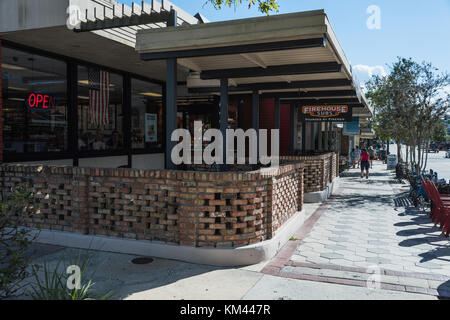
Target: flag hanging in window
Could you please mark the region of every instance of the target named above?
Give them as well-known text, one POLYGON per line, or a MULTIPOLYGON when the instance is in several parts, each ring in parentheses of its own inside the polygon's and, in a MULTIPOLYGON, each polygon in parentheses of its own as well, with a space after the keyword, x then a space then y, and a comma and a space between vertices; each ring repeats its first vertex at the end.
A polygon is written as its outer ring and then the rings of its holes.
POLYGON ((99 69, 89 68, 88 72, 89 92, 89 118, 90 124, 98 126, 104 126, 110 124, 109 113, 109 103, 110 81, 110 73, 99 69))

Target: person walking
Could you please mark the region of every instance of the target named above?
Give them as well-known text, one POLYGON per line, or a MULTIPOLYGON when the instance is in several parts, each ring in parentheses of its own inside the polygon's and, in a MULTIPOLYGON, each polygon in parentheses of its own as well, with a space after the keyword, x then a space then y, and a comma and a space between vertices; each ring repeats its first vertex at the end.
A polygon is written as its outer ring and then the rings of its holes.
POLYGON ((355 150, 354 147, 350 153, 350 155, 352 166, 352 168, 355 169, 356 162, 355 161, 355 150))
POLYGON ((373 166, 373 162, 375 158, 375 154, 374 150, 372 146, 370 146, 368 152, 370 156, 370 167, 372 170, 373 166))
POLYGON ((367 151, 366 149, 363 149, 361 153, 361 178, 364 178, 364 170, 366 173, 366 179, 370 178, 369 177, 370 162, 370 155, 367 151))
POLYGON ((355 154, 355 160, 357 163, 357 168, 361 167, 360 166, 361 158, 361 150, 358 145, 357 147, 356 145, 355 154))

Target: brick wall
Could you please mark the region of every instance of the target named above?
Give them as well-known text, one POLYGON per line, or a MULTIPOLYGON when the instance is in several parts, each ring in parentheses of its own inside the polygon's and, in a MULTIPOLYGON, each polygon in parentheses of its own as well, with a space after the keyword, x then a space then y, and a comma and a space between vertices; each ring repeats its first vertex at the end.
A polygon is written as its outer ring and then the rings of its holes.
POLYGON ((314 156, 294 156, 280 157, 281 163, 288 163, 299 162, 303 164, 304 170, 303 180, 305 193, 323 191, 338 175, 338 158, 336 153, 326 153, 326 154, 314 156))
POLYGON ((303 206, 303 167, 299 163, 286 165, 276 169, 271 168, 247 173, 223 173, 119 169, 104 169, 11 165, 0 165, 0 186, 2 191, 1 200, 18 184, 29 183, 36 195, 36 204, 42 217, 27 221, 27 226, 53 230, 135 239, 142 239, 193 246, 226 247, 245 245, 259 242, 273 237, 275 231, 303 206))

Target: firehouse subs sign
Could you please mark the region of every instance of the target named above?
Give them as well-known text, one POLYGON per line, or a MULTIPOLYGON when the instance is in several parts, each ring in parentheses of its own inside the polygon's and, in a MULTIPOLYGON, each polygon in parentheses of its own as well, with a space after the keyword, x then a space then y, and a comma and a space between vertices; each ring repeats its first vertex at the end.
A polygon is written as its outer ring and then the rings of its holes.
POLYGON ((316 122, 314 121, 321 122, 352 122, 352 109, 347 105, 325 105, 321 106, 303 106, 299 113, 299 121, 316 122))

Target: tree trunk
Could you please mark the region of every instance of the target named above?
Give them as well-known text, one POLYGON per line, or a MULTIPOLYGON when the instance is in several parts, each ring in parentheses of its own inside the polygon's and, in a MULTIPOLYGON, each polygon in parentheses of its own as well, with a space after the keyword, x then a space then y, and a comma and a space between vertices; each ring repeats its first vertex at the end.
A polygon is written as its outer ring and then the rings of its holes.
POLYGON ((421 157, 420 142, 420 140, 417 147, 418 152, 417 156, 416 171, 417 174, 420 174, 421 157))
POLYGON ((429 142, 427 143, 426 152, 426 157, 425 164, 423 170, 424 171, 425 171, 427 167, 428 157, 429 146, 429 142))
POLYGON ((398 162, 399 164, 402 160, 402 156, 401 143, 400 145, 397 141, 397 150, 398 162))
POLYGON ((425 159, 425 155, 428 154, 427 150, 425 149, 426 150, 422 150, 421 164, 420 169, 421 169, 420 172, 422 172, 425 168, 424 169, 425 159))
POLYGON ((406 158, 405 160, 405 164, 408 165, 409 157, 409 146, 407 143, 406 147, 406 151, 405 158, 406 158))

